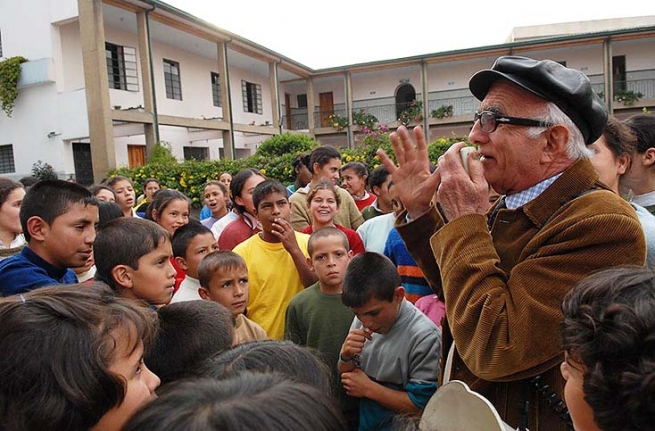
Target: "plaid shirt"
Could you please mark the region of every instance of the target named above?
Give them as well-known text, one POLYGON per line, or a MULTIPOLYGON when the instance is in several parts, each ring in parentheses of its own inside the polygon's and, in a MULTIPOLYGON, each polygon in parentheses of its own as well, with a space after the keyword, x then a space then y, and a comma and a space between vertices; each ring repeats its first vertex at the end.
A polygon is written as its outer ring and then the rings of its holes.
POLYGON ((536 198, 559 178, 563 173, 559 173, 527 189, 514 194, 510 195, 504 197, 506 206, 508 209, 513 210, 523 206, 536 198))

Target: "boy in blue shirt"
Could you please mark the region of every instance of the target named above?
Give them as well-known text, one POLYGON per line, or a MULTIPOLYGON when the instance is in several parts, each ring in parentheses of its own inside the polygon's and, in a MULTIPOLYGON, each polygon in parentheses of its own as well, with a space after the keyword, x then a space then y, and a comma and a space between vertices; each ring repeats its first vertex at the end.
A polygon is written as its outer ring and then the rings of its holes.
POLYGON ((342 302, 352 309, 356 316, 341 349, 338 368, 341 373, 342 383, 348 395, 360 398, 360 430, 390 429, 395 414, 420 412, 437 389, 441 344, 441 335, 437 326, 407 300, 396 268, 389 259, 377 253, 367 252, 354 256, 347 269, 343 285, 342 302))

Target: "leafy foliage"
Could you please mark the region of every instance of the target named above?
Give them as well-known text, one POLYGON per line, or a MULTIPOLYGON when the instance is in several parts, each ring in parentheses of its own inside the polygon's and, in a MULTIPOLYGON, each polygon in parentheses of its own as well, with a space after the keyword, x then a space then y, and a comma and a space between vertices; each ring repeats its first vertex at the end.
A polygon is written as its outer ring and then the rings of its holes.
POLYGON ((0 61, 0 97, 1 109, 6 113, 8 117, 12 116, 15 100, 17 96, 17 86, 21 71, 20 65, 28 60, 21 56, 16 56, 0 61))
POLYGON ((340 131, 347 127, 348 125, 348 119, 338 114, 331 114, 328 118, 333 127, 339 131, 340 131))
POLYGON ((32 165, 32 175, 40 180, 54 180, 58 179, 58 177, 54 170, 53 166, 45 162, 39 160, 32 165))
POLYGON ((172 153, 171 144, 167 142, 163 141, 161 142, 157 142, 154 148, 150 159, 150 163, 155 164, 167 165, 170 164, 176 164, 177 160, 172 153))
POLYGON ((453 106, 451 105, 443 105, 439 108, 431 111, 431 116, 435 118, 441 118, 452 117, 453 115, 453 106))
POLYGON ((369 129, 373 129, 378 120, 374 115, 366 113, 363 109, 361 109, 353 113, 353 123, 362 127, 365 127, 369 129))
POLYGON ((256 152, 256 155, 265 156, 276 156, 293 153, 295 154, 303 152, 310 151, 319 144, 313 139, 305 135, 286 133, 281 133, 283 134, 273 136, 261 143, 256 152))
POLYGON ((406 126, 413 122, 420 123, 423 119, 423 102, 420 100, 414 100, 407 109, 403 110, 400 115, 398 120, 402 124, 406 126))

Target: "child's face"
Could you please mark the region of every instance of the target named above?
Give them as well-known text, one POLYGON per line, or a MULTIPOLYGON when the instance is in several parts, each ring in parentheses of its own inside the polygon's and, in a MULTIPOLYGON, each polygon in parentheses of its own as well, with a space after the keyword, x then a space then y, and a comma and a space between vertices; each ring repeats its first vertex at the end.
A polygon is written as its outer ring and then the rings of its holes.
MULTIPOLYGON (((22 232, 22 228, 19 217, 20 207, 26 192, 21 186, 11 191, 4 202, 0 207, 0 231, 4 231, 14 233, 22 232)), ((9 249, 9 243, 4 245, 9 249)))
POLYGON ((115 202, 116 200, 114 193, 113 193, 108 190, 104 189, 100 189, 96 194, 96 198, 100 201, 111 202, 115 202))
POLYGON ((50 225, 42 221, 41 229, 39 229, 38 238, 43 245, 41 252, 45 260, 60 268, 71 268, 83 266, 92 255, 93 245, 96 235, 96 226, 99 220, 98 210, 97 206, 75 203, 69 207, 65 213, 56 217, 50 225))
POLYGON ((397 216, 398 215, 404 210, 404 206, 398 195, 397 191, 398 191, 397 187, 394 186, 396 185, 392 185, 388 190, 394 214, 397 216))
POLYGON ((397 287, 394 293, 394 298, 390 302, 372 298, 361 307, 350 307, 357 317, 365 327, 373 332, 381 334, 385 334, 389 332, 397 319, 399 310, 404 297, 404 289, 401 287, 397 287))
POLYGON ((321 167, 318 167, 318 163, 315 163, 314 166, 315 174, 318 179, 325 178, 331 181, 336 186, 340 177, 341 159, 339 158, 333 158, 327 163, 321 167))
POLYGON ((157 182, 151 181, 145 186, 144 190, 144 194, 148 201, 152 201, 154 193, 159 190, 160 190, 160 186, 157 182))
POLYGON ((356 172, 352 169, 348 169, 341 172, 342 180, 342 188, 348 191, 351 195, 356 196, 363 195, 366 187, 366 176, 359 177, 356 172))
POLYGON ((308 261, 309 266, 316 274, 321 284, 328 287, 341 287, 346 268, 353 253, 345 249, 342 236, 330 235, 330 236, 312 239, 313 253, 311 257, 308 261))
POLYGON ((176 261, 186 272, 190 276, 197 279, 198 277, 198 267, 203 258, 210 253, 219 250, 215 239, 212 233, 208 232, 195 236, 189 243, 186 250, 186 254, 185 258, 176 257, 176 261))
POLYGON ((204 193, 204 202, 210 210, 214 215, 218 215, 225 211, 227 202, 226 197, 221 189, 216 185, 210 185, 205 188, 204 193))
POLYGON ((160 384, 160 379, 147 368, 143 361, 143 346, 142 342, 131 354, 126 340, 118 340, 117 356, 114 362, 108 367, 109 371, 123 379, 125 388, 125 396, 121 404, 108 411, 92 429, 92 431, 119 431, 136 411, 140 407, 155 397, 155 390, 160 384))
POLYGON ((153 210, 153 219, 172 235, 173 235, 178 228, 189 223, 189 205, 186 200, 176 199, 172 201, 159 213, 155 210, 153 210))
POLYGON ((227 173, 220 174, 219 181, 225 185, 228 190, 230 189, 230 185, 232 180, 232 178, 231 174, 227 173))
POLYGON ((135 201, 135 193, 132 184, 126 180, 122 180, 115 183, 112 188, 116 196, 116 203, 124 210, 133 208, 135 201))
POLYGON ((564 392, 564 397, 572 419, 575 431, 601 431, 595 424, 592 408, 585 402, 583 387, 583 382, 584 366, 572 361, 566 353, 567 358, 562 363, 560 368, 563 377, 566 381, 564 392))
POLYGON ((172 253, 171 242, 167 239, 163 239, 155 249, 138 259, 138 270, 125 265, 129 277, 126 283, 126 288, 125 293, 132 298, 144 300, 152 305, 166 305, 170 300, 174 291, 175 279, 176 271, 171 262, 172 253))
POLYGON ((245 310, 249 298, 248 269, 244 266, 226 269, 219 269, 215 271, 210 281, 209 286, 200 288, 199 293, 203 299, 217 302, 230 310, 234 316, 242 314, 245 310))
POLYGON ((244 207, 248 213, 254 216, 256 213, 253 202, 252 197, 253 192, 256 186, 265 180, 264 178, 258 175, 253 175, 246 180, 239 196, 234 197, 235 202, 240 205, 244 207))
POLYGON ((310 204, 310 210, 313 220, 323 224, 331 223, 338 212, 339 208, 334 193, 330 190, 317 190, 310 204))
POLYGON ((291 213, 289 202, 286 195, 278 192, 274 192, 262 198, 257 209, 256 215, 262 226, 262 230, 267 233, 271 233, 273 229, 273 224, 276 219, 283 219, 289 221, 291 213))

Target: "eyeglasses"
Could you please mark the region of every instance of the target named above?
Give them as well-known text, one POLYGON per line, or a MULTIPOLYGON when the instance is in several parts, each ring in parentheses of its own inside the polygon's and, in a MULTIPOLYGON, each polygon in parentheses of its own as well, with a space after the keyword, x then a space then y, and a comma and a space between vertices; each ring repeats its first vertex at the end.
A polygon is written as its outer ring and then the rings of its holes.
POLYGON ((483 112, 476 111, 474 115, 474 123, 479 120, 482 131, 489 133, 495 132, 499 124, 504 124, 520 126, 528 126, 532 127, 536 126, 541 127, 550 127, 555 124, 538 120, 522 118, 518 117, 502 116, 492 111, 481 111, 483 112))

